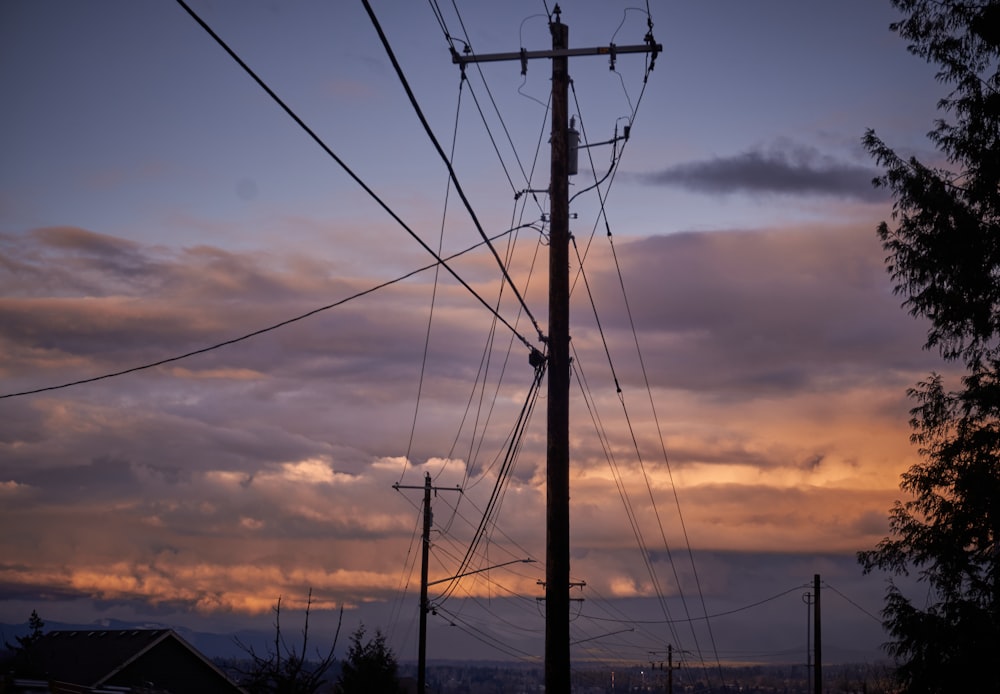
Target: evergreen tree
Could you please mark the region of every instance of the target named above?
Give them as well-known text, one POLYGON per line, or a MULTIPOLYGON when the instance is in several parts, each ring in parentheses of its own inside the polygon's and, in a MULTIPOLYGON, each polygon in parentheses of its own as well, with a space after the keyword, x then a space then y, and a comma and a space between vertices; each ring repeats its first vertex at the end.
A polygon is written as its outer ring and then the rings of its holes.
POLYGON ((909 391, 917 405, 911 410, 912 438, 922 458, 902 476, 901 489, 911 497, 890 510, 890 534, 873 549, 857 555, 866 573, 878 568, 900 576, 913 571, 928 591, 915 603, 890 581, 882 615, 891 640, 886 650, 898 660, 898 677, 905 692, 1000 691, 1000 671, 993 662, 1000 639, 1000 306, 1000 0, 890 0, 905 16, 890 27, 909 42, 909 51, 938 66, 937 78, 953 89, 938 105, 943 114, 928 136, 944 159, 938 167, 898 155, 870 130, 863 143, 886 173, 874 182, 889 189, 894 196, 893 225, 883 222, 878 229, 896 291, 911 314, 930 320, 926 347, 935 349, 961 375, 953 381, 935 373, 909 391))
POLYGON ((28 623, 29 633, 25 636, 16 636, 17 646, 6 645, 11 649, 16 651, 23 652, 29 649, 43 636, 45 624, 38 614, 36 610, 32 610, 28 623))
POLYGON ((28 623, 29 631, 27 635, 15 637, 16 643, 12 644, 5 641, 3 646, 12 653, 6 665, 11 670, 21 676, 33 676, 37 674, 32 649, 35 644, 44 634, 45 623, 40 617, 36 610, 32 610, 28 623))
POLYGON ((351 635, 351 644, 346 659, 342 664, 341 674, 337 686, 337 694, 397 694, 401 689, 397 674, 397 663, 393 652, 386 645, 384 635, 378 629, 374 638, 365 641, 365 628, 363 624, 351 635))

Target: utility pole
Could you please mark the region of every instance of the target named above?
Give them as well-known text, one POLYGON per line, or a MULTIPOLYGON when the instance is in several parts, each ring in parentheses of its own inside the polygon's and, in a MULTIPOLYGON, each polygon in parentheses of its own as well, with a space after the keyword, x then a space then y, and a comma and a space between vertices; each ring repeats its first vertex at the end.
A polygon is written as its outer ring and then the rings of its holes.
POLYGON ((550 279, 549 302, 547 414, 547 510, 545 602, 545 690, 547 694, 570 694, 570 678, 569 593, 570 589, 569 432, 570 353, 569 348, 569 236, 568 159, 569 155, 568 120, 568 57, 580 55, 609 55, 613 66, 616 55, 627 53, 651 53, 653 61, 663 46, 654 42, 651 31, 645 35, 645 44, 630 46, 610 46, 569 50, 568 45, 568 26, 561 22, 561 10, 557 4, 550 19, 552 51, 525 51, 484 55, 452 53, 452 61, 463 68, 469 63, 515 60, 521 62, 523 75, 529 59, 550 58, 552 62, 552 95, 551 136, 549 260, 550 279))
MULTIPOLYGON (((674 665, 672 659, 673 649, 672 644, 668 644, 667 649, 667 663, 659 662, 659 669, 665 670, 667 673, 667 684, 665 690, 666 694, 673 694, 673 674, 674 670, 682 668, 680 664, 674 665)), ((654 670, 658 669, 656 663, 651 663, 651 669, 654 670)), ((651 651, 651 654, 656 654, 656 651, 651 651)))
POLYGON ((419 620, 418 668, 417 687, 418 694, 424 694, 426 683, 426 653, 427 631, 427 615, 429 611, 428 590, 428 572, 430 537, 433 516, 431 506, 431 493, 441 490, 461 491, 460 487, 451 487, 437 488, 432 486, 430 474, 425 472, 425 482, 422 487, 406 485, 394 484, 393 488, 397 490, 404 489, 424 489, 423 512, 421 585, 419 620))
POLYGON ((813 591, 814 596, 813 600, 814 617, 813 621, 814 627, 814 674, 814 694, 822 694, 822 660, 821 637, 820 582, 820 575, 815 573, 813 591))

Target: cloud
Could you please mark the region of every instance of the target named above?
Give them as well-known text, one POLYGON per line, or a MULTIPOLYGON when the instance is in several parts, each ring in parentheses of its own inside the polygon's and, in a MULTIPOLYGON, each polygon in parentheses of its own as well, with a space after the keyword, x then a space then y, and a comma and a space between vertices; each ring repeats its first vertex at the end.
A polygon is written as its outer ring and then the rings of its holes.
POLYGON ((835 197, 871 202, 887 200, 885 191, 873 188, 872 181, 879 173, 873 168, 848 163, 822 153, 816 148, 782 140, 767 149, 752 149, 733 156, 681 163, 656 172, 640 175, 638 179, 647 184, 677 187, 696 192, 711 194, 785 195, 796 196, 806 195, 835 197))
MULTIPOLYGON (((641 344, 651 367, 645 375, 657 386, 737 399, 767 397, 772 393, 819 389, 862 379, 893 379, 895 374, 922 370, 938 362, 920 349, 926 326, 901 310, 882 263, 883 253, 872 230, 861 225, 686 233, 640 239, 620 245, 617 253, 629 297, 628 311, 619 297, 617 271, 610 253, 597 249, 588 262, 590 279, 605 329, 612 328, 612 338, 623 338, 618 348, 627 355, 629 313, 642 331, 641 344)), ((586 328, 574 336, 578 348, 597 338, 589 313, 581 304, 575 316, 586 328)), ((643 383, 643 373, 623 365, 620 375, 635 385, 643 383)))
MULTIPOLYGON (((389 600, 412 569, 414 529, 419 521, 420 490, 392 489, 395 482, 419 486, 428 471, 441 488, 464 484, 464 494, 436 495, 433 579, 454 575, 492 496, 515 417, 520 411, 533 373, 519 345, 508 355, 509 335, 490 343, 491 317, 453 283, 439 287, 427 358, 424 353, 432 275, 428 274, 250 340, 161 368, 74 388, 0 401, 0 526, 19 529, 3 536, 0 582, 11 595, 66 596, 207 611, 266 611, 277 595, 302 594, 311 586, 329 603, 389 600)), ((882 530, 877 520, 894 499, 897 475, 914 459, 907 440, 905 387, 929 367, 919 324, 900 310, 881 266, 881 253, 870 227, 834 226, 679 234, 625 241, 617 249, 630 304, 625 309, 611 252, 594 246, 586 266, 615 375, 581 286, 574 295, 574 371, 586 378, 587 402, 574 383, 572 450, 574 573, 607 595, 649 595, 653 585, 629 521, 629 513, 647 529, 661 527, 672 544, 681 533, 675 498, 682 504, 695 550, 783 552, 819 547, 840 553, 870 545, 882 530), (593 431, 599 414, 603 439, 593 431)), ((263 254, 198 246, 171 250, 73 228, 4 236, 1 370, 9 390, 49 385, 178 354, 326 305, 387 279, 378 266, 332 267, 292 252, 263 254)), ((498 516, 473 564, 544 556, 544 403, 540 400, 505 485, 497 490, 498 516)), ((534 594, 541 564, 529 564, 463 582, 459 595, 534 594)), ((500 285, 491 258, 464 258, 461 269, 487 297, 500 285)), ((664 551, 659 532, 647 530, 647 551, 664 551)), ((544 291, 527 292, 530 305, 542 305, 544 291)))

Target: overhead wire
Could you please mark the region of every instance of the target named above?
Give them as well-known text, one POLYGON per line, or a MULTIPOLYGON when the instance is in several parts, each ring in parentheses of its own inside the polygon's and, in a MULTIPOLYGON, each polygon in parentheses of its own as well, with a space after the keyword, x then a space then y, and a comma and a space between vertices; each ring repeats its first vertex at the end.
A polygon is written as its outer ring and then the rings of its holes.
MULTIPOLYGON (((390 611, 387 630, 387 635, 391 640, 401 615, 403 599, 408 591, 410 580, 416 567, 417 553, 413 552, 421 525, 421 509, 413 504, 419 512, 415 515, 415 521, 406 556, 403 563, 403 569, 400 574, 400 579, 390 611)), ((403 633, 409 633, 409 629, 403 633)))
MULTIPOLYGON (((439 22, 441 23, 442 29, 445 33, 446 37, 449 37, 446 27, 444 23, 443 18, 440 14, 439 8, 437 8, 436 16, 440 17, 439 18, 439 22)), ((614 168, 614 161, 612 167, 608 172, 601 180, 597 181, 593 187, 598 187, 599 189, 600 184, 603 180, 607 179, 611 172, 614 168)), ((617 382, 617 376, 615 376, 616 386, 621 393, 620 388, 617 382)), ((497 152, 499 157, 499 152, 494 140, 494 147, 497 152)), ((633 110, 633 118, 634 120, 635 110, 637 110, 637 105, 633 110)), ((432 6, 436 8, 436 3, 432 2, 432 6)), ((630 98, 629 103, 630 107, 632 106, 630 98)), ((626 91, 626 98, 628 99, 627 89, 626 91)), ((602 197, 602 210, 603 208, 603 195, 602 197)), ((510 182, 510 177, 508 173, 507 175, 510 182)), ((466 41, 466 45, 468 49, 468 44, 466 41)), ((480 108, 480 112, 482 116, 482 113, 480 108)), ((596 314, 596 307, 595 309, 595 316, 596 314)), ((661 535, 662 533, 662 526, 661 528, 661 535)), ((545 10, 548 10, 547 6, 545 10)), ((647 72, 647 78, 648 76, 648 70, 647 72)), ((640 95, 640 101, 641 99, 641 93, 640 95)), ((609 356, 609 361, 610 359, 610 353, 609 356)), ((607 224, 606 217, 605 219, 607 224)), ((457 12, 457 5, 456 10, 457 12)), ((464 24, 463 29, 464 31, 464 24)), ((478 100, 477 105, 478 107, 478 100)), ((491 139, 492 141, 492 134, 491 139)), ((634 441, 634 434, 633 439, 634 441)), ((485 117, 484 120, 485 123, 485 117)), ((648 6, 647 9, 648 11, 648 6)), ((487 128, 488 130, 488 125, 487 128)), ((516 154, 516 149, 515 152, 516 154)), ((523 168, 522 171, 523 173, 523 168)))
MULTIPOLYGON (((672 490, 679 521, 695 584, 700 599, 703 612, 707 613, 704 595, 689 536, 680 503, 676 484, 674 480, 662 430, 656 410, 652 390, 639 341, 619 261, 614 246, 609 225, 608 230, 608 241, 610 245, 637 353, 653 417, 670 486, 672 490)), ((706 626, 712 648, 715 653, 720 677, 724 678, 711 621, 707 621, 706 626)), ((640 463, 651 499, 653 501, 652 489, 640 459, 640 463)), ((624 395, 620 393, 619 397, 625 409, 624 395)), ((687 604, 684 600, 685 610, 687 610, 687 604)), ((663 538, 666 546, 666 538, 664 534, 663 538)), ((663 535, 662 523, 660 529, 663 535)), ((657 517, 659 523, 659 513, 657 517)))
MULTIPOLYGON (((571 237, 571 242, 576 253, 580 268, 580 275, 583 279, 585 287, 594 315, 598 330, 615 384, 617 394, 622 406, 626 423, 631 436, 638 465, 646 484, 652 510, 656 519, 668 561, 672 569, 676 586, 686 613, 689 613, 680 578, 663 525, 639 447, 638 442, 617 376, 615 368, 592 293, 584 270, 575 238, 571 237)), ((653 566, 651 562, 647 562, 654 585, 661 600, 661 605, 665 606, 653 566)), ((644 546, 640 545, 640 550, 645 558, 649 550, 644 546)), ((627 495, 623 495, 623 501, 629 504, 627 495)), ((697 649, 697 636, 692 632, 697 649)), ((624 480, 621 485, 624 489, 624 480)))
POLYGON ((882 619, 872 613, 863 607, 833 586, 824 580, 822 585, 831 590, 860 611, 881 625, 883 623, 882 619))
MULTIPOLYGON (((810 584, 798 584, 778 593, 742 606, 724 611, 700 616, 672 619, 668 621, 676 624, 711 620, 743 612, 764 605, 794 592, 810 587, 810 584)), ((587 615, 588 618, 599 621, 612 622, 624 622, 636 624, 655 625, 667 624, 668 620, 636 619, 629 618, 624 620, 615 618, 600 617, 592 615, 587 615)))
MULTIPOLYGON (((494 395, 486 415, 486 419, 483 423, 482 436, 478 437, 480 449, 476 447, 476 438, 475 434, 470 440, 470 448, 465 471, 464 487, 475 468, 475 460, 479 457, 475 450, 480 450, 485 437, 486 426, 488 426, 493 409, 502 381, 510 351, 510 346, 508 346, 507 355, 502 366, 500 376, 497 382, 497 391, 494 395)), ((505 175, 512 190, 517 194, 517 189, 513 182, 510 174, 482 107, 474 89, 470 86, 470 92, 491 143, 497 155, 505 175)), ((481 70, 477 64, 481 79, 513 152, 519 169, 530 187, 530 178, 525 170, 513 141, 487 82, 481 70)), ((458 54, 454 43, 455 39, 449 30, 439 6, 437 0, 430 0, 431 7, 453 55, 458 54)), ((468 34, 457 5, 453 3, 454 10, 462 27, 462 31, 466 34, 466 39, 462 41, 467 52, 471 51, 471 46, 468 40, 468 34)), ((483 387, 480 391, 480 403, 473 429, 474 433, 479 430, 479 418, 482 413, 483 402, 486 395, 484 379, 483 387)), ((513 256, 515 236, 508 240, 507 259, 501 264, 505 268, 513 256)), ((480 366, 481 373, 484 368, 488 369, 489 347, 484 353, 484 359, 480 366)), ((490 343, 495 333, 491 330, 487 342, 490 343)), ((463 68, 461 83, 466 82, 466 76, 463 68)), ((538 152, 540 148, 540 143, 536 150, 535 161, 537 161, 538 152)), ((530 282, 531 273, 529 273, 528 282, 530 282)), ((529 311, 528 316, 534 321, 529 311)), ((502 496, 498 504, 502 503, 502 496)), ((522 207, 522 219, 523 217, 523 205, 522 207)), ((537 256, 537 244, 536 246, 536 258, 537 256)), ((496 521, 494 516, 494 527, 496 521)), ((505 493, 506 486, 503 487, 505 493)), ((515 203, 517 199, 515 194, 515 203)), ((517 208, 515 204, 515 213, 517 208)))
MULTIPOLYGON (((521 74, 522 78, 521 82, 517 89, 517 93, 521 96, 542 106, 547 114, 550 108, 552 93, 550 88, 548 94, 547 103, 528 93, 524 90, 528 80, 526 62, 522 62, 521 74)), ((548 25, 552 24, 552 17, 550 13, 546 12, 546 14, 534 14, 524 17, 521 22, 519 28, 519 45, 522 51, 524 46, 523 36, 524 26, 531 20, 540 17, 545 17, 548 25)))
MULTIPOLYGON (((520 552, 525 558, 534 559, 531 552, 526 549, 502 530, 497 527, 496 529, 509 544, 520 552)), ((476 524, 474 524, 459 511, 457 505, 451 506, 445 498, 444 503, 452 509, 453 515, 465 522, 471 528, 477 528, 476 524)), ((465 499, 480 515, 484 515, 485 512, 476 505, 475 501, 469 499, 467 495, 462 495, 465 499)), ((509 556, 513 558, 519 556, 510 550, 506 550, 509 556)), ((442 530, 445 535, 448 531, 442 530)))
POLYGON ((537 655, 517 648, 503 641, 497 637, 487 633, 477 626, 472 624, 457 613, 444 607, 438 606, 436 611, 448 618, 450 624, 482 643, 519 660, 535 663, 540 659, 537 655))
MULTIPOLYGON (((0 394, 0 399, 4 399, 30 395, 63 389, 122 376, 176 362, 233 345, 311 317, 403 281, 439 265, 443 265, 482 246, 483 241, 444 258, 363 290, 337 301, 311 310, 293 317, 239 336, 201 348, 155 361, 120 370, 50 386, 41 387, 12 393, 0 394)), ((518 333, 502 316, 496 315, 497 319, 511 330, 514 335, 518 333)), ((491 237, 496 240, 516 230, 508 229, 491 237)), ((522 336, 521 340, 530 345, 522 336)))
MULTIPOLYGON (((605 340, 605 351, 611 365, 613 375, 617 392, 622 405, 624 414, 629 428, 638 458, 641 471, 646 484, 653 510, 656 515, 657 521, 665 548, 677 582, 678 590, 682 590, 676 567, 672 559, 670 550, 659 514, 656 505, 649 479, 642 461, 641 455, 625 402, 623 394, 617 377, 614 373, 613 362, 605 340)), ((600 211, 597 220, 598 223, 603 218, 609 239, 611 238, 610 223, 608 222, 606 210, 606 194, 602 194, 600 187, 600 183, 610 177, 612 183, 614 179, 613 172, 617 171, 616 163, 613 161, 608 173, 599 181, 595 180, 595 184, 591 188, 596 189, 600 204, 600 211)), ((703 610, 704 612, 704 597, 695 565, 690 543, 683 521, 683 515, 680 518, 685 541, 692 566, 692 570, 702 603, 703 610)), ((629 125, 633 123, 646 88, 649 73, 652 69, 655 52, 654 56, 647 65, 646 74, 643 81, 643 86, 640 92, 639 98, 632 110, 629 125)), ((575 239, 573 239, 574 248, 576 248, 579 261, 578 277, 583 276, 586 285, 586 277, 583 269, 584 265, 584 256, 579 255, 579 250, 576 245, 575 239)), ((721 676, 721 662, 718 657, 718 652, 713 633, 709 622, 708 630, 713 650, 716 655, 716 661, 719 666, 721 676)), ((666 455, 665 445, 660 431, 658 418, 655 416, 655 408, 653 411, 656 422, 665 460, 667 460, 668 471, 669 473, 669 460, 666 455)), ((680 515, 680 507, 676 487, 673 483, 672 474, 670 480, 673 490, 678 512, 680 515)), ((652 20, 650 15, 648 21, 649 31, 646 37, 647 42, 652 43, 652 20)), ((630 323, 638 350, 638 339, 634 324, 631 320, 631 313, 629 313, 630 319, 630 323)), ((626 306, 628 306, 627 295, 624 290, 624 283, 621 277, 621 270, 618 266, 619 277, 621 281, 623 294, 626 302, 626 306)), ((596 179, 597 174, 593 162, 592 156, 588 147, 588 155, 591 159, 591 167, 594 173, 596 179)), ((646 388, 652 403, 652 393, 647 376, 646 381, 646 388)), ((597 315, 596 307, 591 296, 591 302, 594 312, 596 318, 597 315)), ((581 113, 581 127, 586 141, 583 119, 581 113)), ((571 86, 573 90, 574 99, 577 99, 576 94, 575 87, 571 80, 571 86)), ((682 603, 687 612, 687 603, 682 594, 682 603)), ((697 634, 692 631, 698 650, 700 651, 700 646, 697 645, 697 634)), ((590 240, 592 240, 596 229, 596 222, 591 234, 590 240)), ((578 114, 580 113, 579 104, 578 99, 576 102, 578 114)), ((626 90, 626 97, 629 102, 630 108, 632 105, 626 90)), ((599 330, 604 340, 603 332, 599 326, 599 330)), ((645 368, 643 363, 643 372, 645 376, 645 368)), ((587 288, 588 294, 590 294, 589 287, 587 288)), ((615 255, 616 264, 617 266, 617 258, 615 255)), ((608 190, 611 184, 609 181, 608 190)), ((590 242, 588 240, 588 250, 590 242)), ((640 352, 640 362, 641 360, 641 350, 640 352)))
MULTIPOLYGON (((457 572, 459 575, 465 570, 484 535, 490 519, 497 512, 499 502, 502 498, 502 491, 507 481, 520 448, 523 433, 529 421, 538 397, 540 383, 545 371, 545 362, 541 361, 536 367, 534 380, 519 415, 516 432, 510 439, 504 463, 498 475, 497 480, 481 521, 457 572)), ((456 584, 453 580, 442 594, 442 600, 446 599, 454 590, 456 584)))
MULTIPOLYGON (((411 101, 411 103, 424 126, 429 136, 448 167, 450 179, 454 181, 456 188, 463 200, 471 216, 478 226, 475 214, 461 190, 460 186, 454 172, 452 161, 454 154, 454 139, 452 147, 452 156, 447 158, 443 158, 443 152, 421 111, 395 58, 386 38, 379 25, 370 7, 365 3, 370 16, 379 34, 385 48, 397 71, 397 73, 411 101)), ((479 375, 483 376, 482 386, 480 390, 480 407, 477 411, 476 423, 478 423, 479 415, 482 411, 482 401, 486 391, 486 379, 489 368, 490 357, 492 351, 490 346, 495 336, 495 319, 490 329, 486 344, 484 348, 483 358, 480 363, 480 371, 479 375)), ((525 312, 532 321, 541 336, 540 328, 518 292, 516 287, 510 282, 510 278, 506 271, 506 265, 499 257, 491 245, 491 250, 494 254, 510 285, 513 289, 519 300, 521 305, 518 312, 518 321, 522 312, 525 312)), ((442 15, 434 2, 432 0, 431 4, 438 21, 454 52, 453 45, 442 15)), ((470 394, 470 398, 467 404, 465 414, 463 414, 462 421, 456 434, 455 443, 457 443, 459 437, 462 429, 474 396, 478 386, 474 386, 470 394)), ((494 146, 512 188, 514 187, 498 149, 494 140, 494 146)), ((452 448, 437 474, 439 475, 443 472, 448 460, 452 458, 455 444, 453 444, 452 448)), ((485 124, 486 120, 474 91, 470 89, 475 103, 485 124)), ((471 456, 467 460, 467 464, 465 470, 466 480, 474 462, 471 456)), ((473 435, 470 441, 470 447, 474 447, 476 432, 478 426, 473 426, 473 435)), ((507 352, 507 356, 504 361, 504 371, 510 355, 510 350, 513 344, 512 342, 508 345, 507 352)), ((459 85, 459 100, 465 80, 464 70, 459 85)), ((497 306, 499 307, 504 285, 501 285, 500 294, 497 299, 497 306)), ((509 240, 509 254, 513 253, 513 246, 509 240)), ((503 372, 501 372, 501 378, 497 383, 498 390, 502 381, 503 372)), ((484 440, 485 436, 485 426, 484 424, 483 435, 480 441, 484 440)), ((406 458, 408 461, 411 456, 408 451, 406 458)), ((415 412, 414 427, 415 432, 416 420, 416 414, 415 412)), ((493 140, 492 133, 490 133, 491 142, 493 140)), ((455 128, 457 129, 457 113, 455 128)), ((521 166, 522 174, 525 172, 521 166)), ((428 326, 428 335, 430 330, 430 326, 428 326)), ((492 411, 492 403, 489 410, 492 411)), ((412 431, 411 433, 411 445, 412 443, 412 431)), ((520 167, 520 161, 518 158, 518 163, 520 167)), ((404 463, 404 474, 406 468, 404 463)), ((479 376, 477 375, 477 384, 479 376)), ((487 130, 489 132, 488 123, 487 130)), ((495 403, 495 395, 493 402, 495 403)))
MULTIPOLYGON (((651 506, 654 512, 667 555, 685 611, 688 609, 679 576, 652 492, 639 449, 636 437, 623 396, 622 390, 596 305, 584 267, 584 260, 579 250, 575 236, 571 234, 570 241, 576 254, 578 264, 577 277, 582 278, 616 389, 632 439, 638 462, 650 496, 651 506)), ((624 479, 619 479, 617 465, 612 464, 613 474, 642 555, 665 616, 669 616, 666 605, 653 564, 648 558, 648 551, 624 484, 624 479)), ((601 180, 597 180, 597 173, 589 146, 587 152, 595 178, 595 184, 584 191, 596 188, 600 197, 600 184, 618 164, 613 152, 610 170, 601 180)), ((573 82, 570 81, 584 141, 588 141, 586 135, 586 127, 573 82)), ((601 209, 604 210, 604 199, 601 195, 601 209)), ((576 360, 579 368, 579 355, 575 355, 576 360)), ((697 647, 697 636, 692 632, 697 647)), ((679 637, 675 634, 675 641, 679 637)))
MULTIPOLYGON (((473 429, 463 483, 464 487, 474 472, 486 431, 504 376, 512 344, 508 348, 497 383, 497 390, 494 394, 482 426, 482 436, 476 437, 478 431, 486 394, 485 385, 480 392, 480 400, 473 429)), ((526 172, 510 132, 502 115, 480 64, 476 63, 477 71, 505 135, 519 169, 530 191, 531 181, 538 158, 544 133, 544 121, 540 131, 530 172, 526 172)), ((453 56, 459 55, 454 41, 460 41, 464 47, 463 52, 473 53, 469 35, 456 2, 452 4, 465 38, 456 38, 449 30, 438 0, 429 0, 430 6, 453 56)), ((476 92, 470 81, 469 91, 498 160, 510 186, 515 195, 514 215, 517 216, 517 201, 520 195, 516 187, 476 92)), ((509 263, 513 257, 517 235, 508 238, 508 248, 505 263, 509 263)), ((530 284, 538 253, 538 243, 525 283, 525 292, 530 284)), ((485 363, 489 354, 484 351, 484 358, 480 365, 480 371, 490 368, 485 363)), ((532 199, 544 214, 544 209, 532 192, 532 199)), ((464 66, 461 75, 463 84, 468 81, 464 66)), ((487 342, 492 343, 494 334, 492 327, 487 342)), ((468 416, 471 400, 471 395, 463 419, 468 416)), ((525 207, 522 203, 520 217, 523 222, 525 207)))
MULTIPOLYGON (((673 623, 670 619, 670 611, 646 542, 642 532, 641 525, 624 481, 624 476, 619 468, 611 445, 598 412, 596 400, 593 396, 587 381, 580 356, 572 344, 574 358, 573 371, 600 441, 610 468, 631 529, 636 540, 642 562, 650 578, 650 583, 667 623, 673 623)), ((680 636, 674 632, 674 641, 681 643, 680 636)))
MULTIPOLYGON (((478 456, 474 451, 478 450, 476 446, 476 434, 479 430, 479 419, 483 412, 484 399, 486 395, 486 374, 488 373, 492 350, 490 346, 495 336, 495 326, 491 326, 481 362, 476 382, 479 383, 479 376, 483 377, 482 386, 479 390, 480 396, 480 402, 473 427, 473 435, 470 440, 470 449, 465 470, 465 479, 462 484, 464 488, 475 467, 475 461, 478 456)), ((512 190, 516 193, 516 190, 502 155, 490 128, 484 112, 475 91, 470 85, 470 91, 477 109, 512 190)), ((489 424, 490 416, 493 410, 509 357, 512 341, 508 346, 506 354, 497 384, 497 391, 493 396, 486 414, 486 420, 483 424, 482 435, 478 437, 480 449, 485 438, 486 428, 489 424)), ((480 75, 509 142, 514 153, 519 168, 526 181, 530 181, 518 156, 512 140, 487 83, 480 69, 480 75)), ((453 38, 448 30, 444 19, 436 0, 431 0, 430 4, 441 29, 453 53, 453 55, 456 51, 453 38)), ((448 456, 451 460, 460 434, 477 388, 475 386, 470 393, 470 398, 463 416, 463 423, 460 427, 448 456)), ((516 235, 512 235, 508 240, 508 249, 506 262, 509 262, 513 254, 516 235)), ((452 519, 457 511, 458 505, 464 498, 464 494, 454 506, 452 519)), ((467 81, 463 70, 460 88, 467 81)), ((540 148, 540 143, 536 150, 535 161, 537 161, 538 152, 540 148)), ((515 216, 517 208, 517 198, 515 194, 515 216)), ((529 272, 528 282, 530 283, 531 273, 529 272)), ((523 204, 521 214, 523 220, 523 204)), ((501 295, 503 290, 503 285, 501 285, 501 295)), ((456 5, 455 9, 457 14, 458 10, 456 5)), ((499 306, 500 296, 497 301, 499 306)), ((537 256, 537 244, 536 246, 536 258, 537 256)), ((464 44, 468 46, 467 40, 464 44)), ((496 522, 494 517, 494 528, 496 522)))
MULTIPOLYGON (((467 30, 457 4, 453 2, 454 10, 465 36, 464 40, 452 35, 437 0, 428 0, 431 8, 453 56, 459 54, 454 41, 462 41, 466 53, 472 51, 467 30)), ((469 82, 469 91, 489 139, 510 187, 515 194, 515 215, 517 208, 517 188, 512 179, 511 175, 475 90, 469 82)), ((519 170, 530 188, 530 177, 524 168, 515 145, 480 65, 476 63, 477 70, 515 158, 519 170)), ((486 392, 484 379, 473 429, 463 483, 464 488, 474 471, 479 448, 476 443, 486 392)), ((478 439, 480 448, 485 438, 485 433, 504 375, 509 358, 511 345, 508 345, 507 351, 497 383, 497 387, 483 423, 482 434, 478 439)), ((504 261, 504 267, 512 260, 516 235, 508 239, 507 257, 504 261)), ((484 357, 480 365, 481 374, 486 378, 484 370, 489 370, 490 351, 484 351, 484 357)), ((534 266, 533 260, 525 285, 525 292, 530 283, 534 266)), ((460 83, 465 84, 468 80, 463 66, 460 83)), ((487 340, 488 345, 492 343, 495 333, 492 327, 487 340)), ((472 403, 470 398, 463 420, 467 416, 472 403)), ((533 160, 537 162, 541 138, 533 160)), ((532 196, 540 210, 544 211, 536 199, 532 196)), ((523 221, 524 205, 521 206, 521 218, 523 221)))
MULTIPOLYGON (((430 346, 430 341, 439 282, 440 268, 435 267, 430 304, 417 389, 417 393, 410 433, 403 463, 403 470, 398 481, 402 481, 407 465, 410 464, 413 443, 415 438, 424 380, 430 346)), ((437 251, 438 255, 442 252, 448 207, 449 195, 451 188, 451 177, 446 182, 437 251)), ((453 129, 450 157, 453 159, 458 136, 459 117, 461 112, 461 102, 462 88, 460 84, 456 101, 455 118, 453 129)))
MULTIPOLYGON (((432 249, 350 168, 270 87, 240 57, 184 0, 176 0, 189 14, 237 63, 296 123, 305 132, 381 207, 429 253, 445 267, 461 285, 473 294, 482 303, 488 307, 485 301, 474 291, 470 285, 436 255, 432 249)), ((487 245, 492 251, 492 244, 473 214, 473 220, 487 245)), ((530 349, 535 349, 523 336, 521 341, 530 349)), ((374 22, 377 22, 370 10, 367 0, 363 0, 374 22)), ((456 181, 456 188, 465 201, 464 195, 456 181)), ((439 152, 443 153, 438 143, 433 140, 439 152)), ((395 56, 390 53, 390 56, 396 66, 395 56)), ((386 43, 387 52, 391 50, 386 43)), ((454 178, 454 172, 449 169, 454 178)))
MULTIPOLYGON (((531 187, 531 178, 525 170, 510 132, 502 115, 480 64, 476 61, 475 66, 494 111, 500 123, 521 174, 529 188, 531 187)), ((488 136, 500 160, 501 165, 513 191, 517 194, 517 189, 512 180, 481 106, 474 90, 470 89, 475 104, 479 112, 488 136)), ((452 4, 457 19, 465 37, 463 41, 466 52, 475 55, 467 29, 456 1, 452 0, 452 4)), ((453 56, 457 56, 458 52, 453 43, 454 38, 447 29, 442 16, 441 24, 453 56)), ((533 198, 541 211, 542 206, 532 193, 533 198)), ((437 4, 437 0, 431 0, 432 4, 440 10, 437 4)), ((543 103, 547 113, 549 107, 543 103)), ((538 152, 536 149, 536 162, 538 152)), ((463 68, 463 78, 465 73, 463 68)))
POLYGON ((368 0, 361 0, 375 29, 398 78, 421 124, 447 169, 457 192, 469 214, 470 218, 493 255, 506 281, 511 288, 526 314, 535 326, 540 343, 545 341, 545 335, 510 275, 506 266, 487 236, 458 179, 453 167, 437 139, 420 106, 398 61, 385 33, 368 0))

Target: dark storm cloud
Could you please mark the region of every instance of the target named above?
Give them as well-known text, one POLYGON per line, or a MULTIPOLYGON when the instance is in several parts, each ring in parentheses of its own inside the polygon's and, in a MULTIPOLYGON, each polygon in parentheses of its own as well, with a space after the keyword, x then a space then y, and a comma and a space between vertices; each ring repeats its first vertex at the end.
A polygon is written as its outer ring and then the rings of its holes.
POLYGON ((108 457, 98 457, 85 464, 69 466, 58 469, 40 467, 26 471, 18 481, 37 488, 50 497, 59 497, 64 493, 68 495, 84 495, 92 499, 104 496, 115 496, 124 490, 130 491, 135 482, 130 463, 125 460, 108 457))
MULTIPOLYGON (((874 231, 863 228, 832 228, 684 233, 643 239, 621 246, 619 251, 635 321, 644 327, 641 339, 654 366, 650 376, 659 384, 728 394, 760 395, 862 377, 878 379, 931 364, 934 358, 921 350, 924 327, 899 307, 899 298, 892 294, 874 231)), ((592 280, 598 296, 612 296, 617 277, 592 270, 592 280)), ((603 308, 602 323, 624 328, 625 312, 603 308)))
POLYGON ((816 148, 788 142, 781 142, 769 149, 753 149, 733 156, 681 163, 656 172, 641 175, 640 180, 649 184, 680 187, 691 191, 712 194, 741 193, 745 194, 814 195, 854 199, 867 202, 887 200, 885 191, 873 188, 872 180, 878 173, 875 169, 844 162, 822 153, 816 148))

